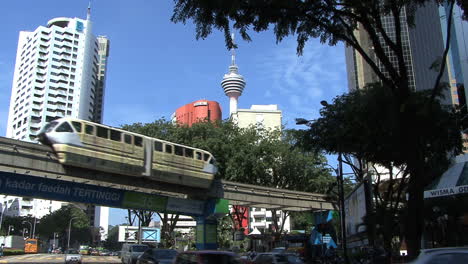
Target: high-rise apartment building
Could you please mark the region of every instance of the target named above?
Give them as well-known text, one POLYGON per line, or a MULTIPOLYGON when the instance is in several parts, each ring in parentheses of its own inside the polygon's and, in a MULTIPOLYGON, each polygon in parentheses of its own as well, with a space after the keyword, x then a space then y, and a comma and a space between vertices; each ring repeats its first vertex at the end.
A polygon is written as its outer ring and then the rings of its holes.
MULTIPOLYGON (((15 139, 34 142, 39 130, 48 122, 61 117, 73 117, 102 123, 103 113, 103 100, 110 41, 104 36, 95 37, 92 32, 92 23, 90 19, 90 7, 86 19, 60 17, 49 20, 46 26, 40 26, 33 31, 21 31, 19 37, 8 119, 6 136, 15 139)), ((61 207, 61 202, 7 196, 0 198, 0 202, 7 207, 6 215, 19 216, 31 215, 39 218, 61 207)), ((108 208, 92 206, 89 211, 94 213, 95 217, 91 224, 96 225, 96 219, 103 219, 99 221, 107 231, 108 217, 108 208)))
POLYGON ((102 113, 105 75, 109 45, 109 41, 104 37, 95 37, 92 33, 92 25, 88 11, 88 16, 86 20, 78 18, 55 18, 48 21, 47 26, 40 26, 32 32, 20 31, 7 127, 7 137, 28 141, 34 141, 41 127, 52 120, 66 116, 95 121, 102 121, 102 113))
POLYGON ((195 123, 207 120, 212 121, 218 121, 222 119, 222 114, 220 106, 218 102, 205 100, 197 100, 197 101, 187 104, 181 107, 176 110, 172 117, 172 121, 190 126, 195 123))
MULTIPOLYGON (((402 46, 409 77, 409 85, 413 90, 419 91, 433 88, 438 72, 430 68, 444 52, 444 44, 439 14, 438 5, 434 3, 428 3, 424 6, 418 7, 415 14, 414 27, 409 27, 407 23, 407 17, 406 10, 403 8, 400 16, 401 26, 402 46)), ((345 50, 349 90, 361 89, 367 84, 379 81, 375 74, 358 52, 348 45, 345 50)), ((358 29, 354 32, 361 45, 367 53, 372 55, 372 47, 371 42, 365 31, 358 29)), ((393 17, 389 16, 381 16, 383 27, 389 36, 394 39, 396 37, 393 17)), ((391 62, 397 63, 397 59, 392 52, 384 47, 391 62)), ((443 102, 450 104, 452 100, 448 91, 443 102)), ((384 68, 380 64, 375 56, 373 59, 385 74, 384 68)), ((442 81, 447 82, 449 73, 445 72, 442 81)))

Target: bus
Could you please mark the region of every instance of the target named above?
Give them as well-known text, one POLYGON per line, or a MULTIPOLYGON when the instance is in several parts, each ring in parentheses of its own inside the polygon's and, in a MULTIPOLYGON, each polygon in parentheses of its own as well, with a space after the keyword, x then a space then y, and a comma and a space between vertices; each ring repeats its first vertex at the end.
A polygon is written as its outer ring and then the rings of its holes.
POLYGON ((29 253, 32 254, 39 253, 40 247, 40 241, 37 239, 33 238, 29 238, 25 240, 25 247, 24 251, 27 255, 29 253))

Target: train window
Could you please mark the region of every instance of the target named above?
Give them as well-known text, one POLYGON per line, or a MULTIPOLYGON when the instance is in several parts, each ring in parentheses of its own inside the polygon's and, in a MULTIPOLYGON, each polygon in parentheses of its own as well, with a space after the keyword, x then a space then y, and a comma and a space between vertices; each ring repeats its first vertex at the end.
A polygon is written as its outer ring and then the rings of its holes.
POLYGON ((198 160, 202 160, 202 153, 198 152, 196 152, 196 159, 198 160))
POLYGON ((183 150, 184 148, 180 146, 175 146, 174 148, 174 152, 176 155, 183 156, 183 150))
POLYGON ((131 135, 125 134, 124 135, 124 140, 126 144, 131 144, 132 142, 132 140, 131 135))
POLYGON ((94 135, 94 126, 90 125, 87 125, 86 123, 85 128, 85 133, 90 135, 94 135))
POLYGON ((210 155, 206 153, 204 153, 204 161, 208 161, 208 160, 210 157, 210 155))
POLYGON ((114 130, 110 130, 110 139, 116 141, 121 141, 121 134, 123 134, 119 131, 114 130))
POLYGON ((82 125, 81 123, 76 121, 72 121, 72 124, 75 129, 78 133, 81 133, 82 131, 82 125))
POLYGON ((66 122, 62 123, 59 127, 57 127, 55 131, 58 132, 73 132, 73 130, 71 126, 70 126, 68 122, 66 122))
POLYGON ((165 148, 165 152, 167 153, 171 153, 172 155, 172 146, 171 145, 167 145, 166 143, 165 148))
POLYGON ((56 125, 57 127, 58 122, 54 121, 53 122, 47 123, 44 128, 45 133, 46 132, 49 132, 53 130, 55 127, 56 125))
POLYGON ((193 150, 191 149, 186 148, 185 151, 185 157, 193 158, 193 150))
POLYGON ((97 130, 97 136, 102 138, 106 138, 107 140, 108 136, 108 129, 103 127, 99 127, 98 125, 97 130))
POLYGON ((157 151, 162 152, 163 150, 163 146, 162 142, 156 141, 155 142, 155 147, 154 145, 155 151, 157 151))
POLYGON ((135 136, 134 139, 135 145, 141 147, 142 147, 142 137, 135 136))

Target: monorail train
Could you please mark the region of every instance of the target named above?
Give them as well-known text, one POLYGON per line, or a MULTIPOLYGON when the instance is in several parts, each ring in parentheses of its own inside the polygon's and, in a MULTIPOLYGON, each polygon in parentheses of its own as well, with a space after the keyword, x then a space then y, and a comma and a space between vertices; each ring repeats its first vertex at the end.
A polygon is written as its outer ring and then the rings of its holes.
POLYGON ((147 177, 152 180, 200 188, 209 188, 217 170, 214 157, 207 151, 153 138, 92 122, 73 118, 60 118, 45 125, 38 136, 40 142, 53 148, 61 164, 125 175, 147 177))

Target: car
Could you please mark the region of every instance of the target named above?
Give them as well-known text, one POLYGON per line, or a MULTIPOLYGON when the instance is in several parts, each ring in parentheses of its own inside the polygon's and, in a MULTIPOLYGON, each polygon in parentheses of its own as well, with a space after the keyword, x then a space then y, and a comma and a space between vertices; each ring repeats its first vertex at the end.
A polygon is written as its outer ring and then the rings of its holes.
POLYGON ((442 248, 426 249, 422 250, 416 260, 410 263, 417 264, 431 264, 436 263, 451 264, 468 263, 468 247, 445 247, 447 248, 442 248))
POLYGON ((172 264, 177 254, 177 251, 172 249, 161 249, 153 248, 147 250, 139 257, 138 258, 136 264, 172 264))
POLYGON ((100 251, 99 252, 99 256, 111 256, 111 253, 113 253, 108 250, 104 249, 100 251))
POLYGON ((69 249, 65 251, 65 264, 81 264, 82 262, 82 256, 77 249, 69 249))
POLYGON ((242 263, 238 255, 232 252, 224 251, 215 251, 204 250, 200 251, 188 251, 179 253, 176 257, 176 260, 172 263, 177 264, 188 264, 186 263, 195 264, 240 264, 242 263))
POLYGON ((136 264, 136 262, 139 256, 143 254, 149 247, 148 245, 140 244, 133 244, 125 243, 127 244, 123 244, 121 252, 121 260, 123 264, 136 264))
POLYGON ((260 253, 253 259, 252 263, 255 264, 303 264, 303 262, 299 257, 298 255, 289 253, 279 253, 269 252, 267 253, 260 253))
POLYGON ((99 250, 97 249, 89 249, 88 254, 94 256, 99 256, 99 250))
POLYGON ((282 253, 286 252, 286 248, 284 247, 279 247, 272 249, 271 253, 272 252, 273 253, 282 253))

